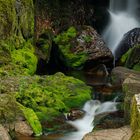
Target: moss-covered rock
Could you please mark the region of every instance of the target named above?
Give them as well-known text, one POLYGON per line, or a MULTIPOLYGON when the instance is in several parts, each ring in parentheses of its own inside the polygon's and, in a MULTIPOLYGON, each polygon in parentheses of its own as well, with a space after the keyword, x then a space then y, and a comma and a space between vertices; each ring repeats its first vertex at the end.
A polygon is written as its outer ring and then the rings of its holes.
POLYGON ((134 96, 132 101, 131 110, 131 128, 133 132, 133 134, 130 140, 139 140, 140 138, 140 94, 138 94, 134 96))
POLYGON ((68 77, 61 73, 58 73, 53 76, 41 77, 37 76, 20 79, 21 82, 19 87, 20 91, 18 95, 17 96, 17 101, 27 107, 33 108, 33 110, 37 113, 40 118, 43 118, 43 116, 47 116, 44 118, 50 118, 54 116, 58 115, 63 112, 67 112, 70 108, 81 107, 86 100, 90 99, 90 88, 86 86, 83 82, 77 79, 70 77, 68 77))
POLYGON ((0 52, 2 55, 0 56, 1 60, 0 69, 0 75, 32 75, 35 73, 37 65, 37 58, 34 53, 34 48, 31 42, 32 41, 24 41, 24 42, 20 44, 20 48, 16 49, 14 45, 15 45, 15 41, 12 45, 12 42, 9 43, 9 42, 2 44, 1 43, 2 48, 0 48, 0 52))
POLYGON ((60 58, 63 62, 68 68, 77 69, 82 69, 86 63, 90 65, 90 67, 95 66, 101 63, 107 64, 107 63, 111 65, 111 64, 113 61, 113 56, 111 52, 106 46, 104 42, 101 38, 93 28, 88 26, 83 26, 81 27, 71 27, 66 31, 56 36, 56 37, 54 40, 56 44, 57 44, 59 48, 60 58))
POLYGON ((128 68, 138 71, 140 71, 140 53, 139 55, 140 49, 140 45, 135 45, 134 47, 129 49, 121 58, 120 60, 122 65, 123 65, 128 68))
POLYGON ((30 43, 29 38, 33 36, 34 28, 34 11, 33 0, 19 0, 21 1, 13 0, 0 0, 0 26, 1 24, 0 31, 0 75, 13 75, 24 74, 22 75, 32 74, 36 71, 37 59, 34 54, 33 46, 31 42, 30 43))
POLYGON ((6 39, 10 37, 15 35, 22 36, 25 38, 29 37, 29 36, 33 35, 34 25, 34 14, 33 1, 31 0, 23 0, 19 1, 13 0, 0 0, 0 16, 1 14, 0 23, 1 26, 0 31, 0 35, 1 39, 6 39))
POLYGON ((123 90, 125 94, 124 103, 124 116, 127 123, 130 123, 130 115, 131 113, 130 108, 132 103, 132 99, 134 95, 139 93, 140 89, 140 73, 136 75, 131 75, 127 78, 125 80, 125 82, 124 80, 122 87, 123 85, 123 90))
MULTIPOLYGON (((63 113, 67 112, 72 108, 80 108, 85 102, 91 98, 90 94, 91 92, 91 88, 85 85, 85 83, 79 80, 72 77, 65 76, 65 75, 61 73, 57 73, 57 74, 50 76, 41 76, 43 77, 37 76, 25 76, 27 77, 17 76, 9 77, 5 76, 1 77, 1 86, 0 91, 2 94, 7 93, 16 93, 16 98, 17 102, 18 102, 25 107, 31 109, 35 112, 40 121, 51 121, 53 118, 63 114, 63 113)), ((26 116, 28 112, 25 116, 26 117, 28 122, 32 124, 32 120, 30 120, 30 116, 26 116)), ((38 133, 39 131, 35 129, 34 131, 38 133)), ((30 125, 32 126, 32 129, 34 126, 30 125)), ((33 124, 34 125, 34 121, 33 124)))

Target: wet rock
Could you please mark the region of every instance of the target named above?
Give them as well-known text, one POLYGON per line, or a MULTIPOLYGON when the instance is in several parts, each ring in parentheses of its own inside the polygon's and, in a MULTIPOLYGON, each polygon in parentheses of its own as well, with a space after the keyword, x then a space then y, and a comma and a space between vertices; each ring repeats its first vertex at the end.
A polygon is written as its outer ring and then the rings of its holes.
POLYGON ((82 118, 83 116, 84 118, 85 111, 77 109, 74 109, 70 110, 70 113, 68 113, 67 118, 69 120, 73 120, 71 121, 82 118))
POLYGON ((140 88, 140 73, 136 75, 131 75, 124 81, 122 87, 123 85, 123 90, 125 94, 124 103, 124 114, 126 122, 130 122, 130 113, 131 115, 130 107, 132 103, 132 99, 135 94, 139 94, 140 88))
POLYGON ((94 130, 107 129, 114 128, 118 128, 124 126, 125 122, 124 121, 124 115, 123 111, 117 111, 115 112, 107 112, 96 115, 94 121, 94 126, 95 124, 94 130))
POLYGON ((25 136, 30 136, 34 133, 33 132, 31 128, 27 123, 26 121, 19 121, 17 122, 16 122, 15 126, 15 130, 16 132, 21 134, 25 136))
POLYGON ((101 64, 96 67, 90 69, 85 72, 88 74, 94 75, 93 74, 95 75, 102 76, 108 76, 109 74, 107 69, 105 65, 103 64, 101 64))
POLYGON ((129 140, 132 134, 131 130, 129 126, 125 126, 120 128, 114 129, 109 129, 101 130, 89 133, 84 136, 83 140, 129 140))
POLYGON ((122 55, 126 53, 129 49, 130 48, 134 47, 134 45, 140 44, 140 28, 135 28, 131 30, 125 34, 117 47, 116 51, 115 52, 115 58, 117 62, 121 57, 122 55))
POLYGON ((61 59, 67 67, 75 69, 80 69, 84 68, 87 69, 91 68, 100 64, 103 64, 111 66, 113 65, 113 56, 111 52, 103 40, 96 31, 96 30, 89 26, 80 26, 76 28, 72 27, 67 30, 67 31, 59 35, 55 38, 55 42, 59 47, 60 53, 60 57, 61 59))
POLYGON ((11 140, 10 136, 5 128, 0 124, 0 140, 11 140))
POLYGON ((140 74, 140 72, 137 72, 133 70, 131 70, 127 68, 119 66, 120 67, 116 67, 112 70, 111 75, 112 84, 115 85, 122 85, 122 84, 126 78, 130 76, 130 75, 134 75, 135 77, 140 74))

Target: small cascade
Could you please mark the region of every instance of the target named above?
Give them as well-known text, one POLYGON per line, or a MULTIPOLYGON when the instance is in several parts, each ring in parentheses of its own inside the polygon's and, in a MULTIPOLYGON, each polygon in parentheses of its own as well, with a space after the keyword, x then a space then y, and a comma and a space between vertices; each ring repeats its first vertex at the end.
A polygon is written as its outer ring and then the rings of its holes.
POLYGON ((96 100, 90 100, 86 102, 83 108, 83 109, 86 113, 84 117, 81 119, 80 119, 73 121, 68 121, 67 123, 71 124, 71 125, 77 129, 77 130, 78 131, 69 133, 59 140, 82 140, 83 136, 88 133, 91 132, 94 127, 93 121, 96 114, 97 115, 101 113, 108 112, 112 112, 117 111, 116 106, 116 104, 118 103, 109 101, 107 102, 101 103, 100 101, 96 100))
POLYGON ((102 35, 108 46, 108 47, 112 50, 113 54, 118 44, 125 33, 134 28, 140 26, 140 24, 136 18, 137 13, 139 6, 138 8, 139 3, 138 0, 110 0, 110 5, 109 9, 110 17, 110 21, 108 25, 103 32, 103 34, 102 35))

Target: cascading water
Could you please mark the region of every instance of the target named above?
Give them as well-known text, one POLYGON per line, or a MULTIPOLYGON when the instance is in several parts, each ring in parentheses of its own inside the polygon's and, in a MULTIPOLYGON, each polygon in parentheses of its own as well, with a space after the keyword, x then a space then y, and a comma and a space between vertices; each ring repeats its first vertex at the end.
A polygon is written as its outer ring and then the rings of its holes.
POLYGON ((76 129, 77 127, 77 131, 76 132, 72 132, 66 135, 62 138, 59 140, 82 140, 83 136, 88 133, 91 132, 94 127, 94 124, 92 123, 94 119, 95 115, 106 112, 113 112, 117 110, 116 107, 116 105, 117 103, 113 101, 114 102, 109 101, 111 102, 107 102, 101 103, 100 101, 96 100, 90 100, 86 102, 83 108, 83 109, 86 113, 84 117, 81 119, 80 119, 73 121, 68 121, 68 123, 75 127, 76 129))
POLYGON ((140 25, 137 19, 136 18, 137 13, 139 6, 138 8, 139 3, 138 0, 110 0, 110 5, 109 9, 110 17, 110 21, 108 25, 104 31, 102 35, 104 39, 108 46, 112 51, 114 53, 115 50, 123 35, 130 30, 136 27, 139 27, 140 25))

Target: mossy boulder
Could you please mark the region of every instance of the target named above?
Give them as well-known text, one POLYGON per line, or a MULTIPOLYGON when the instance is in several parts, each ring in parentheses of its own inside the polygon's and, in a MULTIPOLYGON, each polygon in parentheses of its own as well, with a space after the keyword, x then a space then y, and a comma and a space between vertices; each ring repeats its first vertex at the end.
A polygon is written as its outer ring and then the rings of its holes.
MULTIPOLYGON (((54 118, 59 116, 67 112, 72 108, 81 108, 86 101, 90 99, 91 99, 91 89, 88 85, 87 87, 84 82, 79 80, 72 77, 65 76, 63 73, 56 73, 55 75, 47 76, 16 76, 9 77, 5 76, 1 77, 0 82, 1 80, 1 86, 0 90, 2 94, 9 93, 16 93, 16 99, 18 103, 25 107, 25 111, 27 111, 26 113, 24 113, 27 120, 30 124, 32 128, 33 128, 31 124, 32 122, 28 116, 30 113, 28 114, 28 110, 32 109, 35 113, 41 122, 42 121, 52 121, 53 119, 54 118)), ((39 133, 38 129, 32 129, 37 133, 39 133)), ((33 125, 34 127, 34 122, 33 125)))
POLYGON ((84 103, 86 100, 90 99, 90 93, 91 91, 89 87, 84 84, 85 83, 81 81, 72 77, 68 77, 61 73, 58 73, 52 76, 47 76, 41 77, 37 76, 20 79, 21 82, 19 87, 20 91, 18 95, 17 96, 17 101, 21 103, 23 105, 31 108, 36 112, 40 119, 49 119, 54 116, 58 115, 61 113, 67 112, 71 108, 81 107, 84 103), (45 118, 42 117, 46 116, 45 117, 45 118))
MULTIPOLYGON (((0 97, 0 123, 6 126, 9 131, 10 132, 14 130, 11 130, 15 128, 11 128, 11 124, 16 124, 16 120, 17 122, 22 116, 22 118, 25 117, 28 123, 31 127, 33 131, 36 136, 42 134, 42 128, 39 120, 38 119, 38 118, 33 110, 29 108, 27 108, 23 106, 16 101, 15 94, 1 94, 0 97)), ((0 91, 3 93, 2 88, 0 91)))
MULTIPOLYGON (((127 52, 134 47, 140 44, 140 39, 139 41, 140 33, 140 28, 135 28, 131 30, 124 34, 124 37, 123 35, 122 39, 118 45, 115 51, 115 58, 116 62, 119 62, 122 56, 124 55, 123 59, 121 60, 125 60, 125 57, 126 59, 128 54, 127 52)), ((134 59, 135 58, 137 57, 138 58, 137 56, 133 55, 134 59)), ((133 59, 132 57, 131 61, 133 59)), ((138 52, 137 53, 138 55, 138 52)))
POLYGON ((138 94, 134 96, 132 101, 131 110, 131 128, 133 132, 133 134, 130 140, 139 140, 140 138, 140 94, 138 94))
POLYGON ((106 46, 104 42, 101 38, 93 28, 88 26, 84 26, 80 27, 80 26, 78 27, 71 27, 66 31, 56 36, 56 37, 54 40, 56 44, 57 44, 59 48, 60 58, 67 67, 74 69, 82 69, 86 64, 89 65, 91 66, 89 67, 95 66, 101 63, 102 63, 106 64, 110 62, 111 64, 113 61, 113 56, 111 52, 106 46))
POLYGON ((132 104, 132 99, 135 94, 139 94, 140 88, 140 73, 136 75, 131 75, 127 78, 125 80, 125 82, 124 80, 122 87, 123 85, 123 90, 125 95, 124 102, 124 116, 127 123, 130 123, 130 117, 131 113, 130 108, 132 104))

